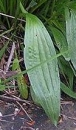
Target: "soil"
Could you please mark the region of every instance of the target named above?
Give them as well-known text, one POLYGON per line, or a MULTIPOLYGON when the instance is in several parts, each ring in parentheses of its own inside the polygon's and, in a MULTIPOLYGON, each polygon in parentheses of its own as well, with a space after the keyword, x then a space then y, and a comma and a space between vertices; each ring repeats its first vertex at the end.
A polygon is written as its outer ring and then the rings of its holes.
POLYGON ((70 101, 64 101, 62 105, 61 106, 61 115, 62 115, 60 119, 57 127, 56 128, 48 118, 42 108, 38 107, 39 106, 32 104, 34 105, 30 104, 31 105, 22 104, 22 105, 26 111, 27 111, 29 116, 30 116, 32 120, 30 122, 30 119, 28 117, 21 109, 17 104, 4 102, 2 101, 0 101, 1 102, 0 105, 0 112, 2 113, 2 117, 0 117, 0 130, 76 130, 76 102, 70 101), (17 108, 18 112, 16 114, 16 110, 17 108))

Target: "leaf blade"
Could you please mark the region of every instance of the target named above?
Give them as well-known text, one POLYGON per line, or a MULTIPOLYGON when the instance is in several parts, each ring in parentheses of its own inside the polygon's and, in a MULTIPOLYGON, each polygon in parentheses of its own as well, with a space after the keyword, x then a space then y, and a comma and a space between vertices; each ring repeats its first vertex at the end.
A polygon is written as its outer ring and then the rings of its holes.
POLYGON ((66 24, 66 35, 68 43, 68 47, 70 51, 70 53, 69 53, 71 61, 75 69, 76 69, 76 41, 75 43, 76 39, 76 11, 72 10, 69 10, 67 7, 65 10, 66 24))
POLYGON ((68 85, 67 87, 64 83, 61 82, 61 90, 69 96, 75 99, 76 99, 76 93, 74 92, 69 88, 68 89, 68 85))
MULTIPOLYGON (((60 52, 62 52, 66 50, 68 50, 68 46, 66 38, 64 34, 58 29, 54 27, 51 27, 52 32, 56 43, 58 48, 59 48, 60 52)), ((69 61, 70 59, 68 54, 63 54, 64 58, 69 61)))
MULTIPOLYGON (((47 114, 52 120, 55 125, 57 125, 57 123, 60 111, 60 82, 58 69, 57 62, 57 58, 50 63, 47 62, 40 66, 35 69, 35 70, 28 72, 28 75, 32 86, 33 92, 34 90, 35 95, 38 99, 38 103, 42 106, 47 114)), ((33 15, 28 13, 27 15, 26 13, 26 23, 25 38, 24 42, 25 46, 24 51, 24 61, 27 69, 28 69, 35 66, 43 61, 45 61, 48 57, 48 59, 54 55, 56 55, 54 47, 51 39, 47 31, 42 23, 37 17, 33 15)))

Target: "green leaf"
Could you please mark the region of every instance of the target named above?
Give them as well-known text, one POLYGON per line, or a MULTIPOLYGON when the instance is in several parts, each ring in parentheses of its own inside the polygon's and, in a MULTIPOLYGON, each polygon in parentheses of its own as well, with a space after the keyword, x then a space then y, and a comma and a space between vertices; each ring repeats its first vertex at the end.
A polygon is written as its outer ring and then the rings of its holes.
POLYGON ((63 83, 61 81, 61 90, 69 96, 76 99, 76 93, 74 92, 63 83))
POLYGON ((66 23, 66 34, 68 45, 68 47, 70 51, 69 56, 70 54, 70 58, 72 63, 76 70, 76 11, 70 10, 67 8, 65 9, 66 23))
POLYGON ((24 42, 25 46, 24 51, 24 59, 25 65, 27 70, 35 66, 38 67, 27 72, 31 83, 32 89, 34 93, 34 98, 38 99, 38 103, 42 106, 46 113, 55 125, 57 125, 58 118, 60 113, 60 81, 58 67, 57 62, 57 58, 56 58, 51 62, 44 62, 46 63, 39 65, 41 66, 37 66, 38 65, 43 62, 52 57, 56 55, 55 49, 53 45, 52 41, 49 34, 48 33, 42 22, 35 16, 31 14, 27 13, 26 16, 26 24, 25 35, 24 42))
MULTIPOLYGON (((28 97, 28 91, 26 83, 24 78, 22 74, 21 75, 17 77, 17 81, 20 93, 23 98, 27 99, 28 97)), ((13 70, 18 70, 20 73, 21 71, 19 64, 19 61, 16 57, 13 62, 12 69, 13 70)))
MULTIPOLYGON (((59 47, 60 52, 62 52, 68 49, 68 45, 66 39, 66 38, 62 32, 56 28, 55 27, 51 27, 52 32, 55 39, 56 44, 57 44, 58 49, 59 47)), ((69 58, 68 54, 64 54, 63 56, 64 56, 66 60, 69 60, 69 58)))
POLYGON ((59 57, 58 60, 58 62, 61 74, 63 74, 63 75, 65 78, 67 84, 70 89, 73 90, 73 83, 74 73, 69 63, 70 62, 64 61, 66 60, 62 57, 59 57), (67 67, 67 72, 66 70, 67 67), (67 77, 66 78, 66 76, 67 76, 67 77))
POLYGON ((28 97, 28 90, 25 79, 23 76, 19 76, 17 79, 17 81, 20 93, 23 98, 27 99, 28 97))

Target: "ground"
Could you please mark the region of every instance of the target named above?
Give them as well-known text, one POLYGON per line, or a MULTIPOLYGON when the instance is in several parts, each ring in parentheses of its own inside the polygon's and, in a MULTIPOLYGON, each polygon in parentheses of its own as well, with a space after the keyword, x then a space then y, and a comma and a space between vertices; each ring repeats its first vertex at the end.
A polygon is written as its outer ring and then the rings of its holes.
POLYGON ((18 104, 14 103, 9 103, 2 101, 0 101, 0 112, 2 113, 2 117, 0 119, 0 130, 76 130, 76 102, 74 101, 63 101, 61 104, 61 115, 62 115, 59 121, 59 123, 57 127, 56 128, 48 118, 43 110, 43 109, 38 106, 33 104, 34 105, 30 104, 31 105, 21 104, 21 106, 23 106, 23 108, 27 111, 23 112, 22 108, 21 109, 19 105, 18 107, 18 104), (31 119, 31 121, 29 118, 25 113, 26 112, 27 112, 31 119), (18 110, 16 113, 16 109, 18 110))

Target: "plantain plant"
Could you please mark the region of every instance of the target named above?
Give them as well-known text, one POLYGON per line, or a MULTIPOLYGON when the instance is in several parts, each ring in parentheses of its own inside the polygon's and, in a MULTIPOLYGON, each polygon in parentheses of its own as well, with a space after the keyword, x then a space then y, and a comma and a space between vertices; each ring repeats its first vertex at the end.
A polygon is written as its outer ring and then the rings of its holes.
MULTIPOLYGON (((0 11, 3 13, 8 13, 11 15, 15 16, 15 22, 14 20, 15 27, 17 23, 17 18, 24 18, 26 22, 25 27, 25 31, 24 42, 25 46, 24 51, 24 60, 26 68, 26 70, 20 74, 22 79, 22 74, 24 73, 28 73, 31 85, 30 88, 31 94, 34 101, 36 103, 42 106, 48 116, 56 126, 57 124, 60 113, 60 97, 61 97, 60 93, 60 89, 68 95, 76 99, 76 94, 73 90, 74 84, 73 84, 75 76, 76 76, 76 51, 75 53, 76 45, 76 1, 74 0, 45 0, 28 0, 24 1, 26 0, 20 1, 22 2, 16 0, 17 4, 17 10, 16 15, 13 14, 15 14, 13 10, 13 9, 16 5, 11 1, 7 3, 10 5, 8 9, 7 11, 5 0, 1 0, 0 3, 0 11), (60 77, 61 74, 64 78, 64 83, 63 81, 60 77)), ((19 83, 19 78, 17 78, 18 84, 20 88, 19 89, 23 97, 27 98, 28 92, 23 93, 23 88, 21 91, 21 86, 24 85, 19 83)), ((7 18, 6 17, 7 24, 10 25, 9 19, 7 18)), ((19 75, 19 74, 15 76, 13 77, 18 77, 19 75)))

